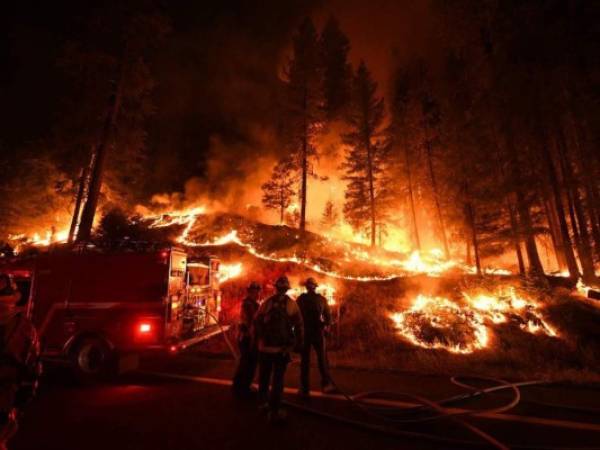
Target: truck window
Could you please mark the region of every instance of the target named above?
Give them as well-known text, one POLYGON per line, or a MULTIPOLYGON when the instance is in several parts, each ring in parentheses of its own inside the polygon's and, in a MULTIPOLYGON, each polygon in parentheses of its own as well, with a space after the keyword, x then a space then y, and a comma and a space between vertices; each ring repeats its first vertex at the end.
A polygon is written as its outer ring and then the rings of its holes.
POLYGON ((189 273, 189 281, 190 285, 197 286, 207 286, 209 283, 209 273, 208 269, 200 268, 190 268, 189 273))

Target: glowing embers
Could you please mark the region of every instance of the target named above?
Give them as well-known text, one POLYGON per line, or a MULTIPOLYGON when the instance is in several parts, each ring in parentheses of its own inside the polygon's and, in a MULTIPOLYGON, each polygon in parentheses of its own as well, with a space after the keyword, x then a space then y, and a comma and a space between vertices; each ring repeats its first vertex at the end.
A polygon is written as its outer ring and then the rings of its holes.
POLYGON ((31 245, 38 247, 45 247, 54 244, 67 242, 69 233, 68 227, 57 232, 54 227, 50 230, 47 230, 43 235, 37 232, 32 233, 31 235, 27 234, 11 235, 8 236, 9 241, 14 245, 16 253, 19 253, 24 246, 31 245))
POLYGON ((492 293, 480 293, 474 294, 462 293, 470 306, 486 316, 487 319, 496 324, 510 322, 518 324, 521 329, 534 334, 538 333, 545 334, 549 336, 557 336, 556 331, 544 320, 539 308, 538 303, 517 293, 514 287, 503 287, 492 293))
POLYGON ((545 321, 536 302, 517 294, 513 287, 503 287, 494 292, 463 293, 461 298, 456 301, 447 298, 418 295, 408 310, 391 314, 390 317, 400 335, 415 345, 426 348, 443 349, 455 353, 470 353, 488 346, 490 329, 494 324, 511 323, 518 325, 521 330, 533 334, 544 334, 548 336, 557 337, 557 331, 545 321))
MULTIPOLYGON (((475 269, 464 265, 454 260, 446 260, 440 250, 434 249, 426 253, 414 252, 408 257, 383 251, 375 251, 347 242, 339 242, 335 243, 344 247, 343 261, 350 263, 369 263, 383 272, 377 275, 364 276, 342 273, 327 269, 310 258, 296 255, 282 256, 272 253, 267 254, 262 252, 249 242, 247 237, 243 240, 235 229, 226 234, 203 242, 192 240, 189 236, 199 217, 206 213, 206 207, 201 206, 192 208, 154 215, 148 215, 143 218, 151 221, 150 228, 167 227, 173 225, 186 225, 177 239, 178 242, 190 247, 219 246, 234 244, 241 246, 254 256, 265 261, 300 264, 318 273, 335 278, 365 282, 376 281, 383 281, 409 275, 422 274, 438 277, 453 269, 474 273, 475 269)), ((492 273, 501 273, 496 269, 491 269, 492 273)), ((511 272, 502 270, 503 275, 511 272)))
POLYGON ((188 208, 187 210, 175 211, 151 216, 147 216, 144 218, 154 221, 150 224, 150 228, 157 228, 166 227, 174 225, 186 225, 180 236, 176 240, 183 244, 188 245, 187 237, 195 224, 199 215, 204 215, 207 209, 203 206, 188 208))
POLYGON ((219 268, 218 277, 220 283, 224 283, 229 280, 236 278, 242 274, 243 268, 241 263, 235 263, 229 264, 221 263, 219 268))
MULTIPOLYGON (((326 298, 328 305, 333 306, 337 304, 336 297, 336 288, 330 284, 320 282, 318 288, 317 286, 316 292, 326 298)), ((289 296, 294 299, 298 297, 304 292, 306 292, 304 288, 298 287, 292 287, 285 293, 289 296)))
POLYGON ((464 308, 446 298, 418 295, 409 309, 403 312, 393 313, 391 317, 399 333, 413 344, 421 347, 435 349, 444 349, 454 353, 470 353, 478 349, 484 348, 488 342, 488 332, 483 322, 483 318, 476 311, 464 308))

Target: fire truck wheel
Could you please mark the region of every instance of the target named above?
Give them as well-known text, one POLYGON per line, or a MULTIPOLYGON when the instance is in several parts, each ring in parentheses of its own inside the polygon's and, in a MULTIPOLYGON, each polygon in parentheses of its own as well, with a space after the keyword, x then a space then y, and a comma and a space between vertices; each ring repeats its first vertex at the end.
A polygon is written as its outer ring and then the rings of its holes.
POLYGON ((82 378, 93 379, 102 377, 108 375, 113 361, 113 354, 108 344, 102 338, 84 338, 76 347, 72 355, 72 361, 78 373, 82 378))

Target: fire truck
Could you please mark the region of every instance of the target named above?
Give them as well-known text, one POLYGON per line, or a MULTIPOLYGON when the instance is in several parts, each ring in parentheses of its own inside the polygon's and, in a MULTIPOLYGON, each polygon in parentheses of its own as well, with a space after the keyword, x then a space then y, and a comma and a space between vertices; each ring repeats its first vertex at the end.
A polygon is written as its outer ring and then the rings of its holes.
POLYGON ((172 247, 144 251, 102 251, 92 248, 56 248, 38 255, 28 265, 22 262, 0 266, 0 270, 12 274, 25 300, 22 305, 38 330, 44 356, 68 361, 84 376, 99 376, 118 366, 125 356, 136 355, 143 351, 160 350, 175 353, 223 331, 218 324, 221 302, 218 277, 220 261, 210 256, 201 261, 190 262, 184 250, 172 247))

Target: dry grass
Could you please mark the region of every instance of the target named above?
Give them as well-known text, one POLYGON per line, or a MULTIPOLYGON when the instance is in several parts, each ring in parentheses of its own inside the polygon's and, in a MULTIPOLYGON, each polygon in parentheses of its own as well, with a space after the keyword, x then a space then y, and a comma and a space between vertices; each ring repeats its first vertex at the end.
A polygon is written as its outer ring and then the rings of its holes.
MULTIPOLYGON (((405 308, 412 288, 406 286, 400 290, 398 285, 359 284, 344 293, 345 308, 341 328, 341 345, 339 350, 332 355, 332 361, 335 365, 441 374, 471 374, 519 379, 543 379, 555 381, 590 382, 600 382, 600 306, 572 295, 564 289, 551 292, 537 291, 530 287, 523 287, 543 305, 543 312, 548 321, 558 330, 560 337, 551 337, 541 334, 533 335, 522 330, 514 323, 495 325, 490 343, 484 350, 477 350, 470 354, 456 354, 443 350, 423 349, 410 344, 395 332, 388 313, 405 308)), ((457 283, 438 284, 434 290, 463 289, 467 283, 472 289, 474 280, 461 280, 457 283)), ((498 285, 497 281, 486 280, 486 284, 498 285)))

